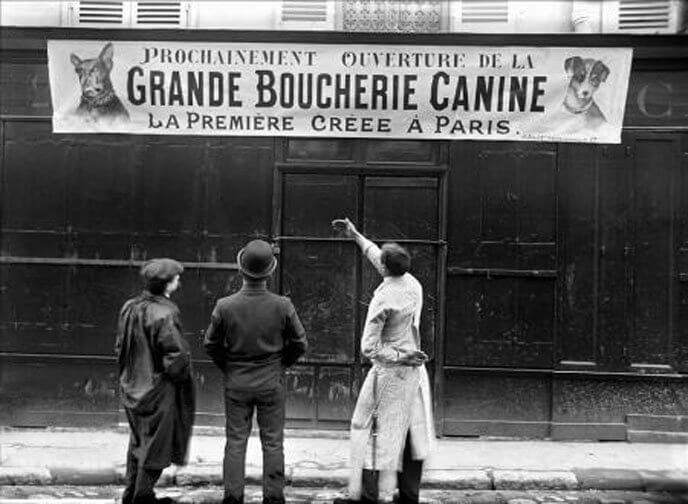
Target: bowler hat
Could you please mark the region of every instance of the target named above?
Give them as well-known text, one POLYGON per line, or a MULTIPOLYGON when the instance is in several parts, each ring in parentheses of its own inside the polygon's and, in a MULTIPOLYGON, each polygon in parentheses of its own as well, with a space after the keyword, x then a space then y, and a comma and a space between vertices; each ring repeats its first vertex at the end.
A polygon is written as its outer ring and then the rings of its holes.
POLYGON ((272 246, 268 243, 262 240, 253 240, 240 250, 237 256, 237 261, 240 271, 245 275, 252 278, 262 278, 270 276, 274 271, 277 263, 272 246))

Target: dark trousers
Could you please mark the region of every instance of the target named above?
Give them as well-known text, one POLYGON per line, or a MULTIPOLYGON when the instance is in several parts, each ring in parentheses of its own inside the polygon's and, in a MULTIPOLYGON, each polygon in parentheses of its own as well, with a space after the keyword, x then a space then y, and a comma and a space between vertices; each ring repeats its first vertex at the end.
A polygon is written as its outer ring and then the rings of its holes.
MULTIPOLYGON (((410 431, 407 435, 404 449, 402 471, 397 473, 399 494, 397 502, 401 504, 417 504, 419 501, 419 493, 422 471, 423 460, 413 460, 412 455, 410 431)), ((361 502, 365 504, 376 503, 378 498, 378 471, 364 470, 361 498, 361 502)))
POLYGON ((284 504, 284 464, 283 437, 285 413, 285 395, 283 383, 279 383, 274 389, 261 391, 225 390, 226 422, 226 441, 223 471, 225 495, 224 503, 235 504, 243 503, 245 476, 245 459, 247 442, 251 431, 254 409, 256 410, 263 456, 263 502, 267 504, 284 504))
POLYGON ((144 469, 134 454, 135 436, 132 432, 130 439, 127 457, 125 481, 126 485, 122 498, 122 504, 145 504, 155 502, 154 486, 162 473, 161 469, 144 469))

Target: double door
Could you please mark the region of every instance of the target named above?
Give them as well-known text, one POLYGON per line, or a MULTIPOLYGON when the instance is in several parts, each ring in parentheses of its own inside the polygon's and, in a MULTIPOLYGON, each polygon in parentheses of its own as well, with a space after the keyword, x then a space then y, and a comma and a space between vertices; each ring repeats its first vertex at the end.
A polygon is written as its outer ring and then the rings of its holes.
POLYGON ((316 426, 320 428, 345 428, 350 420, 357 395, 368 364, 361 356, 359 340, 369 301, 382 278, 362 255, 355 242, 332 228, 331 220, 348 216, 365 235, 379 244, 393 240, 407 247, 412 257, 412 272, 424 286, 424 304, 421 327, 423 349, 433 358, 438 330, 438 265, 442 250, 440 193, 441 179, 438 174, 401 176, 361 171, 355 174, 339 171, 281 170, 278 177, 275 227, 280 245, 280 269, 277 287, 282 294, 290 296, 308 333, 309 349, 302 361, 290 371, 288 378, 289 399, 287 417, 291 426, 316 426))

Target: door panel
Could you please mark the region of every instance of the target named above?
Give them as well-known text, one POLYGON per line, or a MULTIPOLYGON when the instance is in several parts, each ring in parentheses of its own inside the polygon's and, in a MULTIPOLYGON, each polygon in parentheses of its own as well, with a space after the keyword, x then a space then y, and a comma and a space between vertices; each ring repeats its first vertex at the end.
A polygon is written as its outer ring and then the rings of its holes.
POLYGON ((634 256, 633 301, 633 336, 629 350, 630 357, 633 362, 663 364, 669 364, 672 334, 671 306, 673 301, 674 238, 673 234, 674 220, 674 177, 678 155, 676 143, 671 140, 639 140, 635 143, 634 185, 637 189, 634 195, 634 214, 635 230, 633 238, 634 256))
POLYGON ((357 177, 304 174, 287 174, 284 178, 284 184, 282 226, 282 235, 288 236, 329 237, 333 236, 334 231, 331 225, 333 219, 348 216, 354 218, 357 214, 357 177))
POLYGON ((353 244, 344 242, 285 242, 281 249, 282 275, 282 292, 291 298, 308 333, 309 348, 305 359, 311 361, 352 363, 354 359, 355 312, 355 266, 356 256, 353 244))
POLYGON ((355 243, 332 229, 330 220, 348 216, 364 234, 381 245, 385 241, 393 240, 408 248, 412 258, 412 272, 424 286, 424 305, 421 327, 421 339, 424 350, 433 357, 438 324, 437 277, 439 242, 439 179, 435 177, 383 176, 286 172, 281 175, 280 238, 281 292, 291 297, 308 334, 309 350, 289 379, 288 386, 294 400, 288 415, 293 425, 309 424, 345 427, 350 420, 358 388, 364 373, 359 341, 369 302, 382 277, 362 255, 355 243))
POLYGON ((438 229, 438 183, 437 178, 366 177, 365 182, 365 191, 364 195, 365 207, 364 225, 370 239, 391 240, 416 239, 433 240, 437 239, 438 229))

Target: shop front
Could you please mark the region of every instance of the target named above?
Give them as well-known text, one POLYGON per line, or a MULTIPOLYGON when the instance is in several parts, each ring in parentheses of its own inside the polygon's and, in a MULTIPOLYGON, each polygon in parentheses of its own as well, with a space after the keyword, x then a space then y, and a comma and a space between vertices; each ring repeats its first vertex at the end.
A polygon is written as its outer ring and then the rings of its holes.
MULTIPOLYGON (((348 216, 374 241, 398 241, 412 252, 414 273, 425 287, 421 342, 430 359, 438 433, 449 436, 487 435, 624 440, 642 424, 688 415, 688 157, 688 52, 681 38, 572 36, 393 36, 244 32, 142 32, 2 28, 0 32, 2 76, 2 192, 0 250, 0 423, 7 425, 113 426, 120 420, 112 346, 117 309, 139 287, 138 268, 147 257, 170 256, 185 264, 179 301, 187 337, 192 345, 199 396, 198 424, 220 425, 224 422, 220 374, 202 352, 202 337, 215 301, 241 284, 234 256, 243 243, 259 236, 279 246, 279 266, 271 288, 291 297, 308 331, 310 351, 289 373, 288 424, 297 428, 346 429, 366 367, 358 342, 369 299, 379 279, 354 245, 331 228, 332 219, 348 216), (49 83, 47 41, 98 41, 98 47, 169 40, 179 44, 228 43, 279 44, 287 48, 309 44, 463 47, 634 48, 620 143, 558 142, 520 138, 499 139, 497 119, 485 139, 466 121, 468 140, 360 132, 363 127, 386 128, 373 121, 350 134, 345 123, 308 135, 303 130, 217 134, 218 122, 179 116, 180 133, 166 116, 147 117, 146 124, 171 131, 56 132, 49 83)), ((157 77, 141 81, 135 71, 125 105, 145 81, 148 100, 172 100, 157 77)), ((528 93, 507 93, 524 114, 538 112, 537 83, 532 79, 528 93)), ((453 79, 438 77, 436 105, 451 108, 459 93, 453 79)), ((205 99, 184 87, 183 100, 205 99)), ((463 115, 453 110, 452 125, 463 115)))

